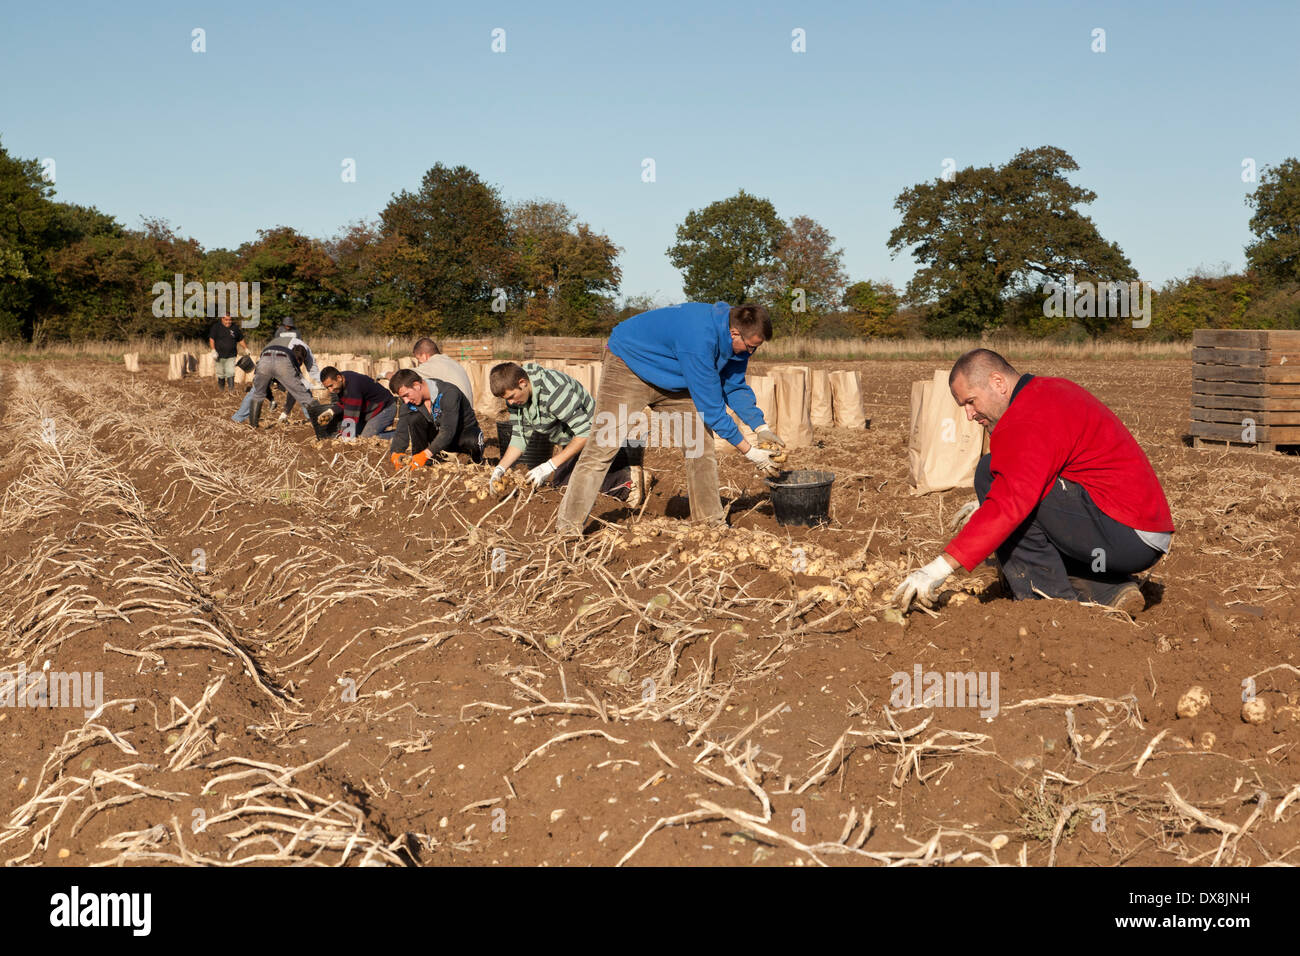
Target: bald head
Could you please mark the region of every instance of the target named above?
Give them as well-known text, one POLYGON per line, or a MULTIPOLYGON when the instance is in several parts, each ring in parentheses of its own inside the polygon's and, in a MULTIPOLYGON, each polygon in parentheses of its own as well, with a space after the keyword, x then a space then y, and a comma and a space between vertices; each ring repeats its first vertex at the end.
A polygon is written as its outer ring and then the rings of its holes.
POLYGON ((982 348, 969 351, 961 356, 954 365, 949 375, 949 386, 955 401, 965 410, 968 420, 975 420, 983 427, 991 431, 1009 406, 1012 395, 1021 375, 999 354, 982 348))

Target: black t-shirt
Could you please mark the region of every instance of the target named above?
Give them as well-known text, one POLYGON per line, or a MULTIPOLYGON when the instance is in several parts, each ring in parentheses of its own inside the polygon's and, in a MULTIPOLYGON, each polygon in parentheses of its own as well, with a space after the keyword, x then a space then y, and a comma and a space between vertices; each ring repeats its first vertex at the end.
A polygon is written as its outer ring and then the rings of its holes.
POLYGON ((239 326, 234 321, 228 329, 219 319, 209 329, 208 337, 213 341, 215 349, 219 358, 231 358, 237 354, 237 343, 245 339, 239 326))

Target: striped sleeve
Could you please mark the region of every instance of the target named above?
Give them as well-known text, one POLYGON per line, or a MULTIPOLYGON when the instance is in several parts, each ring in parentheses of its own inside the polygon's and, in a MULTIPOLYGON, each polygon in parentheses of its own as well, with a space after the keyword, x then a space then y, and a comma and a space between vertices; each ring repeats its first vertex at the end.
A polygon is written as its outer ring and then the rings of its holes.
POLYGON ((557 370, 540 367, 534 372, 529 372, 530 379, 537 393, 539 407, 577 437, 590 435, 594 405, 593 397, 575 378, 557 370))

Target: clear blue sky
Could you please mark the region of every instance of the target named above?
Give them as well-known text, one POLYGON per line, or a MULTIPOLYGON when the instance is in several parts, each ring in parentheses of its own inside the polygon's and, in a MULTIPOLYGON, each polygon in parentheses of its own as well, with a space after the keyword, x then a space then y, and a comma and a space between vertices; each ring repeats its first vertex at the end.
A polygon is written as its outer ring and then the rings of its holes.
POLYGON ((142 215, 162 217, 209 248, 236 245, 277 224, 327 238, 355 219, 373 219, 395 191, 415 187, 433 163, 467 164, 510 200, 544 197, 561 201, 622 247, 623 293, 681 300, 680 276, 664 256, 685 213, 743 189, 772 200, 781 216, 810 215, 836 236, 852 279, 886 278, 902 286, 915 269, 908 254, 891 259, 886 246, 899 191, 940 174, 945 157, 961 166, 1005 163, 1020 148, 1052 144, 1072 154, 1081 167, 1072 180, 1099 194, 1089 211, 1105 237, 1118 242, 1144 278, 1157 283, 1204 265, 1241 268, 1249 235, 1242 159, 1262 165, 1300 154, 1300 3, 1042 3, 459 3, 403 2, 23 4, 7 0, 0 11, 0 138, 13 155, 57 161, 57 198, 95 206, 136 227, 142 215), (358 182, 342 183, 340 163, 355 158, 358 182), (191 52, 191 30, 206 30, 206 53, 191 52), (791 52, 793 29, 806 30, 806 53, 791 52), (506 52, 492 53, 492 29, 505 29, 506 52), (1093 28, 1105 29, 1106 52, 1093 53, 1093 28), (656 162, 656 182, 640 180, 645 157, 656 162))

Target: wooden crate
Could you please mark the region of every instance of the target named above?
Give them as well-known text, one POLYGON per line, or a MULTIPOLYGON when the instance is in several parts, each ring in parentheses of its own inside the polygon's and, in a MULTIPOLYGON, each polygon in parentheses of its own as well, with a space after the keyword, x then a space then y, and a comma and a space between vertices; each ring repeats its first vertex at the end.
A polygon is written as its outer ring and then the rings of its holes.
POLYGON ((448 340, 439 343, 441 353, 457 361, 490 361, 493 357, 493 342, 489 337, 480 339, 448 340))
POLYGON ((529 361, 545 360, 559 362, 569 362, 602 361, 606 340, 601 338, 526 336, 524 358, 529 361))
POLYGON ((1194 373, 1190 431, 1197 448, 1209 445, 1240 445, 1271 451, 1277 445, 1300 444, 1300 331, 1252 330, 1195 330, 1193 342, 1194 373))

